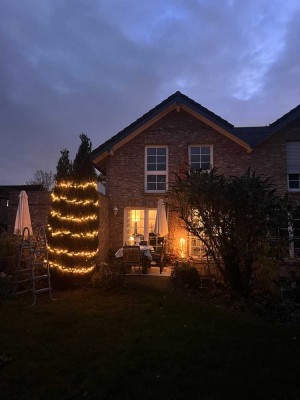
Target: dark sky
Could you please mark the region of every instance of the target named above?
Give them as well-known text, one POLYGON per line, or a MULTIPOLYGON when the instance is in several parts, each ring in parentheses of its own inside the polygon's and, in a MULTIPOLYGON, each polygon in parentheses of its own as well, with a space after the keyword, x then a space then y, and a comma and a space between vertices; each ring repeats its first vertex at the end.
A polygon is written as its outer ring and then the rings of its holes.
POLYGON ((269 124, 300 103, 300 0, 150 0, 1 0, 0 7, 0 114, 0 184, 23 184, 38 169, 54 171, 62 148, 68 148, 73 159, 79 145, 79 133, 85 132, 96 147, 173 93, 179 90, 236 126, 252 126, 269 124))

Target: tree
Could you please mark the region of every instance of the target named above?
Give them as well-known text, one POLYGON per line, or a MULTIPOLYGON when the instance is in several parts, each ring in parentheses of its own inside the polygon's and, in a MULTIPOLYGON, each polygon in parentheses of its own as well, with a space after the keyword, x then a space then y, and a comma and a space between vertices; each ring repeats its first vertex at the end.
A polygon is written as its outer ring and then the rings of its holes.
POLYGON ((31 185, 41 185, 43 191, 49 191, 52 189, 55 182, 55 178, 54 174, 50 171, 37 170, 34 174, 32 179, 26 182, 26 184, 31 185))
POLYGON ((56 174, 57 182, 52 195, 52 201, 50 214, 48 219, 49 227, 48 241, 49 243, 49 259, 52 266, 64 272, 75 274, 82 273, 87 273, 93 269, 94 262, 98 247, 99 204, 97 188, 97 176, 93 167, 90 155, 91 151, 91 143, 86 135, 80 135, 81 142, 73 164, 69 161, 69 153, 66 149, 61 152, 61 156, 58 161, 56 174))
POLYGON ((251 293, 257 260, 265 256, 269 257, 274 250, 274 246, 270 246, 270 241, 273 233, 287 223, 287 201, 277 196, 274 188, 268 179, 264 179, 249 170, 240 176, 236 177, 227 177, 217 174, 215 169, 208 171, 195 170, 191 169, 185 172, 183 177, 176 176, 176 181, 169 194, 169 201, 171 208, 179 213, 180 218, 184 221, 187 230, 200 239, 207 253, 211 257, 224 280, 236 294, 247 296, 251 293))
POLYGON ((72 164, 69 158, 69 150, 65 149, 61 151, 61 155, 59 159, 57 164, 55 178, 57 183, 58 182, 59 182, 70 179, 70 178, 72 174, 72 164))
POLYGON ((90 140, 83 132, 80 136, 81 142, 77 153, 74 160, 73 167, 73 176, 76 181, 86 181, 87 179, 92 180, 97 180, 97 175, 94 167, 92 163, 91 154, 92 148, 92 144, 90 140))

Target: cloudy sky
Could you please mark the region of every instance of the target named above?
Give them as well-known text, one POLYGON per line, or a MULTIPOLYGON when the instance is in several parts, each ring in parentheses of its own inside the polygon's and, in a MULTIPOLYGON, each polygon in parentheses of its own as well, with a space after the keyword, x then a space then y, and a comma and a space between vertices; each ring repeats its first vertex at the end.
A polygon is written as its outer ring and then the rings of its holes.
POLYGON ((177 90, 182 92, 236 126, 253 126, 269 124, 300 103, 300 0, 39 0, 0 0, 0 184, 23 184, 39 169, 54 172, 61 149, 68 148, 73 159, 79 145, 79 135, 82 131, 90 137, 95 148, 177 90))

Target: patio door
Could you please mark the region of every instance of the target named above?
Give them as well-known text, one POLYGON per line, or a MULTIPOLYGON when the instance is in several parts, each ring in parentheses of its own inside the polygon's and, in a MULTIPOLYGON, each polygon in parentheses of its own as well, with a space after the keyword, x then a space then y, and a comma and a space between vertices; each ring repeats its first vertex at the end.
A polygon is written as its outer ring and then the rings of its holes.
POLYGON ((124 228, 123 241, 128 243, 133 241, 134 236, 139 235, 141 239, 149 241, 149 234, 153 233, 154 229, 155 221, 156 217, 157 209, 147 208, 132 208, 126 207, 124 210, 124 228))

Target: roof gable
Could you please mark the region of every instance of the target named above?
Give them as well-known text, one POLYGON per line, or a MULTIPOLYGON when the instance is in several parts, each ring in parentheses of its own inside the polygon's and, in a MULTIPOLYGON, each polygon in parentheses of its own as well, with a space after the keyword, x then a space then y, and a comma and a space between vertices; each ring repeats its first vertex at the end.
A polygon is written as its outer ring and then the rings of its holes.
POLYGON ((295 120, 300 117, 300 105, 295 108, 268 126, 256 127, 236 127, 216 114, 201 105, 182 93, 177 91, 159 104, 101 145, 92 151, 92 157, 94 162, 99 162, 115 150, 121 147, 130 140, 173 110, 177 109, 177 111, 184 110, 221 133, 238 144, 243 147, 249 152, 258 145, 276 132, 295 120))
POLYGON ((112 151, 122 146, 122 144, 131 139, 144 130, 175 109, 181 108, 188 112, 228 137, 238 143, 249 151, 251 150, 249 145, 237 136, 233 135, 232 132, 234 126, 228 122, 182 93, 177 91, 131 124, 95 149, 92 153, 93 160, 96 161, 101 155, 106 156, 112 151))

